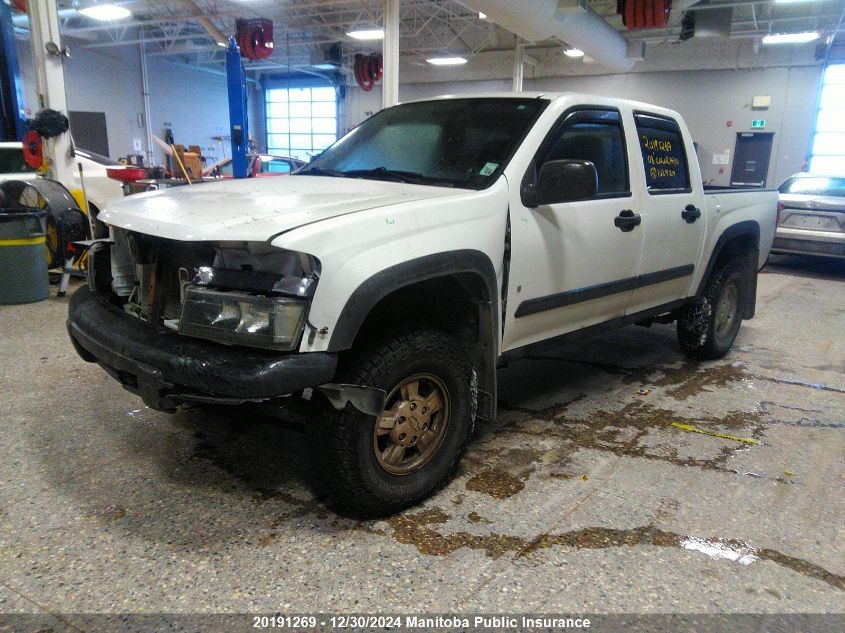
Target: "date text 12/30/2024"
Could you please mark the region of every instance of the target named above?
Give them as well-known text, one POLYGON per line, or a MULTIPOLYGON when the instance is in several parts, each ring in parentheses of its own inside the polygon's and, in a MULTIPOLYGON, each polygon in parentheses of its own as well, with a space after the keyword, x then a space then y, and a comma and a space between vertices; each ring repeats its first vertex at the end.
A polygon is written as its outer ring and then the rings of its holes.
POLYGON ((505 615, 487 616, 478 615, 473 616, 353 615, 338 615, 321 617, 305 615, 277 615, 253 616, 253 628, 262 629, 311 629, 319 627, 328 627, 340 629, 378 628, 439 629, 506 629, 521 628, 555 628, 588 629, 591 625, 589 618, 554 616, 509 616, 505 615))

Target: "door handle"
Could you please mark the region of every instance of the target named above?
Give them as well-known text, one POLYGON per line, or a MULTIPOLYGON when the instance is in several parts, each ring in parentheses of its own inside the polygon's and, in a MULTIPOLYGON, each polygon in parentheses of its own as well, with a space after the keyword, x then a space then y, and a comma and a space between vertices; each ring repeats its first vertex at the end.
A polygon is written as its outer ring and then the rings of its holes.
POLYGON ((631 210, 622 210, 614 219, 614 225, 623 232, 631 232, 635 227, 641 223, 641 214, 636 214, 631 210))
POLYGON ((692 204, 688 204, 682 212, 682 217, 686 222, 690 224, 696 221, 701 215, 701 211, 696 207, 692 204))

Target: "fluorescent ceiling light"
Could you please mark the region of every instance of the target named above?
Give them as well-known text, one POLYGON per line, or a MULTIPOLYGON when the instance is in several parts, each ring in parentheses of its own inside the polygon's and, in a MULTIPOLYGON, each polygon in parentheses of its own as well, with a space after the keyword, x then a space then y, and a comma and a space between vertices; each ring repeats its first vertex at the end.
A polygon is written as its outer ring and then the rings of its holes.
POLYGON ((486 13, 482 12, 479 11, 478 15, 479 19, 483 20, 487 18, 488 17, 486 13))
POLYGON ((361 40, 379 40, 384 39, 384 29, 370 29, 368 30, 360 30, 347 32, 348 36, 354 39, 361 40))
POLYGON ((442 66, 461 65, 467 63, 467 59, 463 57, 438 57, 436 58, 429 58, 425 61, 433 65, 442 66))
POLYGON ((790 33, 770 34, 763 37, 762 42, 764 44, 784 44, 807 43, 818 39, 820 35, 819 32, 802 32, 800 33, 790 33))
POLYGON ((95 4, 78 10, 79 13, 86 17, 100 21, 113 21, 122 19, 132 16, 131 12, 127 8, 111 4, 95 4))
POLYGON ((570 48, 563 51, 565 55, 571 58, 580 58, 584 56, 584 52, 577 48, 570 48))

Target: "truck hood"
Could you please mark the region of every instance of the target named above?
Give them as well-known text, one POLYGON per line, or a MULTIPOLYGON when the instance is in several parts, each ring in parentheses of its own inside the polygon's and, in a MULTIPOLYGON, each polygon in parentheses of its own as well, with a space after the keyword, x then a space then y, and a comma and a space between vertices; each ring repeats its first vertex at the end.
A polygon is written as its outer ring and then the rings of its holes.
POLYGON ((263 179, 249 178, 185 186, 129 196, 113 203, 100 213, 99 218, 110 225, 155 236, 184 241, 266 241, 279 234, 301 226, 368 209, 461 194, 467 191, 439 187, 360 179, 310 176, 281 176, 263 179))

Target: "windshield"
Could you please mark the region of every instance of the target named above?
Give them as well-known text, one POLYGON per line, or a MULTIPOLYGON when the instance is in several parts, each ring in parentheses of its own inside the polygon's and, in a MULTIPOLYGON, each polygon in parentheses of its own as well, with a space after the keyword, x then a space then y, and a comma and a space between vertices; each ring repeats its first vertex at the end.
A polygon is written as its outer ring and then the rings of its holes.
POLYGON ((813 195, 834 196, 845 197, 845 178, 825 177, 796 177, 789 179, 783 183, 779 190, 782 193, 813 195))
POLYGON ((367 120, 318 156, 296 175, 325 175, 386 180, 476 189, 482 189, 492 184, 504 168, 540 113, 548 104, 547 100, 502 98, 468 98, 409 103, 384 110, 367 120))

